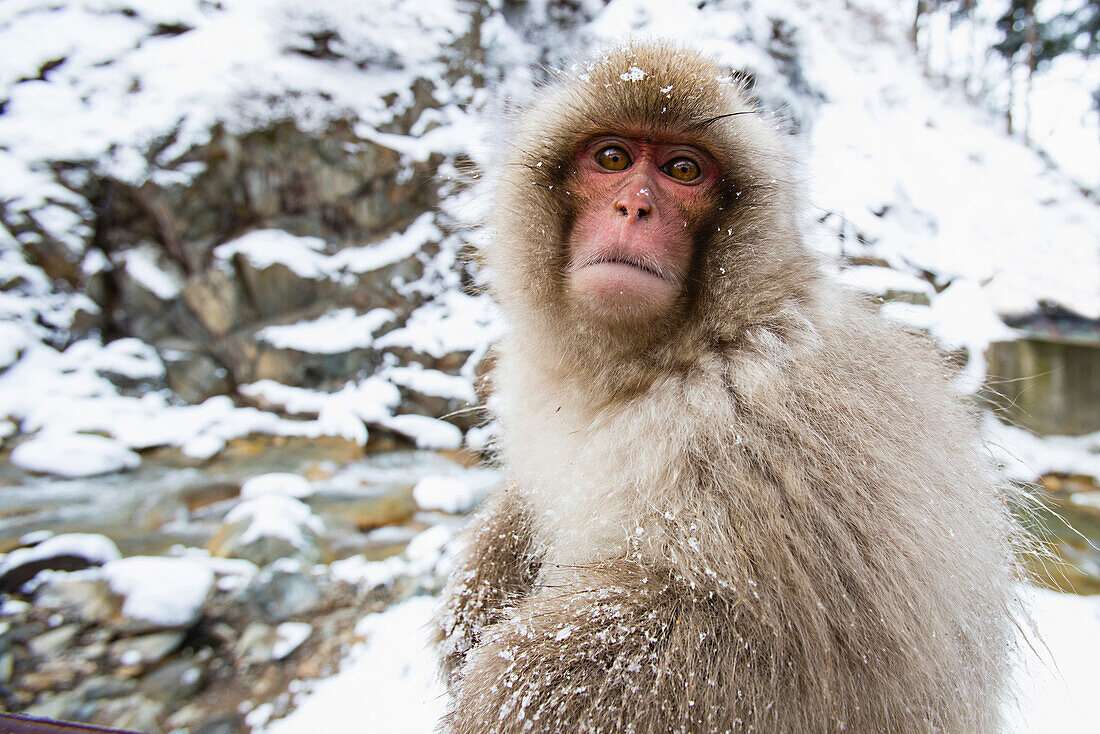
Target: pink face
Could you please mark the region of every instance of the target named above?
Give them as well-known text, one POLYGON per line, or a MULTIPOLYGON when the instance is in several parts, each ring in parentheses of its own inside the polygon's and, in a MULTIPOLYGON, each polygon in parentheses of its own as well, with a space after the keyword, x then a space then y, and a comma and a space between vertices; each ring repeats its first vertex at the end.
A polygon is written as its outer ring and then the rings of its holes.
POLYGON ((571 183, 581 202, 569 240, 569 290, 573 299, 609 320, 646 320, 660 315, 674 305, 683 292, 694 253, 695 234, 707 211, 714 206, 718 167, 713 157, 698 147, 680 142, 604 134, 585 143, 576 151, 576 181, 571 183))

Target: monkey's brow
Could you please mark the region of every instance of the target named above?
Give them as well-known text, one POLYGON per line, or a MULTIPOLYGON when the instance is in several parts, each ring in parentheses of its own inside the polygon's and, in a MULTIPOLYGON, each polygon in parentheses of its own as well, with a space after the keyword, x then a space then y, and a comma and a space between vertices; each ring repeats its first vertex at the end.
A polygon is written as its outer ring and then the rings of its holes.
POLYGON ((740 115, 753 114, 759 114, 761 110, 744 110, 746 111, 741 111, 723 114, 708 118, 693 124, 689 127, 696 128, 703 128, 712 124, 722 119, 740 115))

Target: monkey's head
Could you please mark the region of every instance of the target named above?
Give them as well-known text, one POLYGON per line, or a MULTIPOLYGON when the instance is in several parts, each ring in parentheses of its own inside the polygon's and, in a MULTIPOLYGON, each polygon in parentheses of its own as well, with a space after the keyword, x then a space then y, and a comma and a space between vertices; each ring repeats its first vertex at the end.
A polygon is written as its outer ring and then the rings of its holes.
POLYGON ((800 243, 796 205, 778 132, 755 108, 740 80, 697 54, 658 44, 635 44, 603 54, 571 76, 549 87, 524 117, 510 148, 492 223, 496 239, 487 256, 493 287, 516 329, 526 331, 559 349, 562 357, 609 353, 620 361, 682 361, 692 349, 736 342, 744 330, 778 321, 806 292, 817 271, 800 243))

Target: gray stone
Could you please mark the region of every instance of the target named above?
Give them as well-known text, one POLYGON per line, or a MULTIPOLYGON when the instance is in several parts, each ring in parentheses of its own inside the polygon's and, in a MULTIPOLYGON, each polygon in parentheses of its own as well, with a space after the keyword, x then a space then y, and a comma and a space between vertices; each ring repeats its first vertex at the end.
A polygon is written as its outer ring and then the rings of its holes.
POLYGON ((200 351, 201 347, 197 344, 180 340, 165 340, 158 344, 158 349, 165 364, 168 387, 185 401, 191 403, 199 403, 210 397, 228 393, 232 386, 227 370, 216 362, 211 356, 200 351))
POLYGON ((276 636, 275 628, 262 622, 252 622, 245 629, 234 647, 234 655, 241 663, 262 663, 270 661, 273 657, 273 649, 276 636))
POLYGON ((96 676, 87 680, 77 689, 86 701, 118 698, 132 694, 137 687, 137 681, 130 679, 122 679, 109 676, 96 676))
POLYGON ((159 662, 178 648, 185 636, 185 632, 180 630, 172 630, 124 638, 110 645, 109 654, 112 658, 125 665, 148 664, 159 662))
POLYGON ((246 315, 242 313, 242 296, 239 285, 233 275, 217 267, 207 270, 188 279, 181 293, 184 302, 202 325, 215 337, 221 337, 245 321, 246 315))
POLYGON ((14 654, 10 651, 6 651, 0 654, 0 685, 6 686, 11 680, 14 669, 14 654))
POLYGON ((185 701, 200 691, 206 684, 206 672, 201 665, 190 659, 179 659, 167 663, 145 676, 142 681, 142 689, 150 698, 172 704, 185 701))
POLYGON ((192 734, 237 734, 243 729, 243 717, 236 714, 223 714, 211 718, 201 724, 192 730, 192 734))
POLYGON ((250 604, 256 607, 261 618, 268 623, 277 623, 299 615, 305 614, 317 608, 322 600, 322 594, 316 582, 308 576, 281 570, 267 569, 260 573, 247 589, 247 597, 250 604))
POLYGON ((51 580, 39 590, 35 598, 36 604, 42 607, 72 613, 88 623, 105 624, 118 617, 121 607, 122 599, 111 591, 106 582, 101 579, 74 579, 62 576, 51 580))
POLYGON ((159 719, 167 707, 165 703, 158 701, 154 701, 136 694, 125 698, 112 701, 108 711, 114 714, 112 718, 112 727, 148 734, 160 734, 162 729, 159 723, 159 719))
POLYGON ((34 638, 26 644, 32 655, 47 657, 55 656, 69 646, 74 640, 81 630, 81 624, 67 624, 46 632, 34 638))

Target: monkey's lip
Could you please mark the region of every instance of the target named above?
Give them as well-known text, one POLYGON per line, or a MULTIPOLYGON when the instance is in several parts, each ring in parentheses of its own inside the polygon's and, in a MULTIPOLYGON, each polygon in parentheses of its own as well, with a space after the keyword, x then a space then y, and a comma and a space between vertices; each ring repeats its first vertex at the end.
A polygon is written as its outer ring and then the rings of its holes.
POLYGON ((602 258, 576 264, 573 268, 574 272, 594 268, 606 271, 610 273, 621 272, 625 275, 631 271, 639 271, 644 274, 666 281, 670 280, 666 275, 644 261, 621 256, 602 258))

